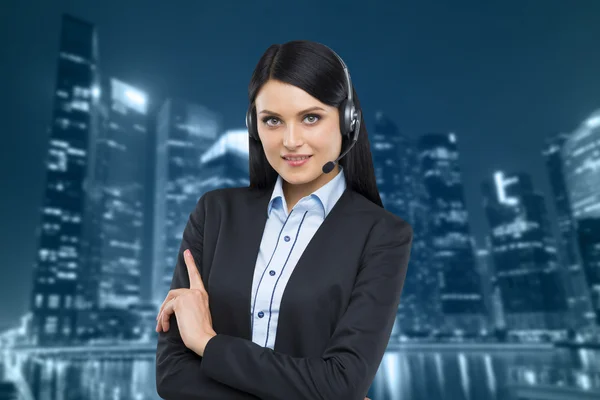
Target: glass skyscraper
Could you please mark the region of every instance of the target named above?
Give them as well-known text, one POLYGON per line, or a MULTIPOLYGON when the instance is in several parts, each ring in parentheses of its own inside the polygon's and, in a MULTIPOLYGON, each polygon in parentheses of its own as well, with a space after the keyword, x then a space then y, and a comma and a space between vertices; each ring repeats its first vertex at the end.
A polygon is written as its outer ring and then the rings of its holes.
POLYGON ((167 99, 159 109, 156 122, 156 147, 154 168, 155 182, 154 190, 152 255, 154 280, 152 298, 156 304, 161 304, 168 293, 185 225, 199 198, 198 185, 202 183, 200 158, 215 142, 222 123, 219 115, 204 106, 177 99, 167 99))
POLYGON ((552 235, 543 196, 534 190, 530 177, 523 173, 507 174, 499 171, 491 178, 482 183, 484 207, 489 225, 492 255, 497 283, 502 301, 507 328, 510 332, 523 338, 553 331, 560 334, 567 328, 567 312, 566 295, 552 235))
POLYGON ((369 134, 377 184, 381 199, 385 208, 410 223, 414 233, 411 256, 407 272, 406 283, 403 290, 398 312, 398 319, 393 334, 421 335, 429 333, 437 327, 440 315, 440 306, 437 282, 437 274, 430 261, 431 252, 428 244, 428 221, 426 196, 417 158, 417 145, 412 139, 401 133, 397 126, 383 112, 378 112, 375 117, 374 129, 369 134))
POLYGON ((89 23, 65 14, 62 18, 54 102, 46 161, 45 184, 41 209, 41 219, 37 230, 38 242, 33 275, 31 335, 32 341, 40 345, 68 343, 74 339, 76 323, 76 313, 75 298, 81 278, 85 251, 83 244, 86 201, 87 178, 92 164, 89 155, 97 134, 98 98, 99 92, 97 66, 98 59, 95 26, 89 23))
POLYGON ((566 140, 562 149, 562 156, 564 163, 564 173, 572 214, 575 221, 577 233, 577 239, 585 273, 589 287, 593 306, 596 314, 596 321, 600 324, 600 109, 589 116, 566 140))
POLYGON ((474 248, 469 225, 459 162, 459 153, 456 134, 452 133, 431 133, 419 137, 419 164, 427 196, 427 206, 429 213, 429 233, 432 253, 432 264, 436 268, 442 312, 445 320, 440 325, 445 332, 460 331, 475 334, 485 328, 484 305, 481 288, 481 282, 477 267, 474 248))
POLYGON ((559 258, 565 273, 564 279, 567 292, 567 301, 571 311, 571 324, 574 329, 579 329, 591 326, 595 323, 595 316, 590 299, 590 292, 584 272, 578 244, 576 228, 571 209, 564 172, 564 161, 562 155, 562 148, 570 135, 563 133, 547 139, 545 148, 542 153, 545 159, 548 176, 550 181, 557 218, 559 244, 558 248, 559 258))

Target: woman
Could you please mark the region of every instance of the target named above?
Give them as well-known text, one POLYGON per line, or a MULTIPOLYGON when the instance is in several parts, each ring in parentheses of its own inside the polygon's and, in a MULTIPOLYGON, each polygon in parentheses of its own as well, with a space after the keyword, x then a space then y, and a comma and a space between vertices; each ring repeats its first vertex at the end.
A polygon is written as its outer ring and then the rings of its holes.
POLYGON ((202 195, 185 228, 171 287, 158 315, 157 391, 164 399, 323 399, 364 400, 388 344, 406 273, 412 240, 412 228, 408 223, 384 209, 377 189, 367 133, 357 97, 344 63, 328 46, 308 41, 295 41, 269 47, 259 61, 249 85, 250 106, 248 112, 250 187, 218 189, 202 195))

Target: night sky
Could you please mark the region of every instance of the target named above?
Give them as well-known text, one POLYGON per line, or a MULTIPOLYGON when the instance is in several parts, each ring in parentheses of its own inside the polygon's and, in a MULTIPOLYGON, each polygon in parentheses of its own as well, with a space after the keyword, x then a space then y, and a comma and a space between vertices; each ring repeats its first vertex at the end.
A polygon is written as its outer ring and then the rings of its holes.
POLYGON ((216 1, 2 1, 0 5, 0 46, 2 50, 0 111, 2 120, 0 224, 0 327, 14 322, 27 308, 36 246, 34 235, 43 194, 44 166, 55 81, 61 13, 66 12, 95 24, 99 34, 100 66, 104 74, 117 77, 147 92, 155 106, 167 96, 179 96, 207 106, 223 115, 226 128, 243 128, 249 79, 257 61, 269 45, 299 39, 319 41, 333 48, 346 61, 363 107, 367 129, 372 132, 375 112, 381 110, 390 116, 405 134, 414 137, 427 132, 456 132, 461 153, 461 165, 473 231, 479 243, 485 229, 478 184, 496 169, 523 170, 532 174, 536 187, 549 196, 548 181, 541 154, 546 136, 573 129, 594 110, 600 107, 600 1, 497 1, 492 5, 478 1, 420 1, 398 6, 393 2, 323 1, 216 1))

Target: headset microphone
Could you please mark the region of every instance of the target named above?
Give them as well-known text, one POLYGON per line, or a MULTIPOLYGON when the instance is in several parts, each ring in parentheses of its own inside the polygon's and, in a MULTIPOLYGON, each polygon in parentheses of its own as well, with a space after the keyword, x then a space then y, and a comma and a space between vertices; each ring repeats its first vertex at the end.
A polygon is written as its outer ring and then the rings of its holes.
MULTIPOLYGON (((328 173, 332 171, 336 163, 351 150, 356 143, 359 135, 362 113, 360 109, 356 107, 353 98, 353 88, 350 75, 347 66, 338 54, 327 46, 322 45, 330 50, 333 55, 338 59, 343 69, 346 80, 347 95, 339 107, 340 123, 340 129, 342 136, 351 138, 352 142, 348 148, 336 160, 326 163, 322 168, 323 173, 328 173)), ((258 133, 256 112, 254 104, 250 103, 246 115, 246 125, 250 137, 256 141, 261 142, 258 133)))
POLYGON ((360 129, 361 111, 357 110, 358 115, 356 121, 356 125, 354 130, 354 134, 351 145, 335 160, 329 162, 324 165, 322 169, 323 173, 327 173, 331 172, 334 168, 335 164, 344 156, 349 152, 356 143, 358 138, 358 133, 360 129))

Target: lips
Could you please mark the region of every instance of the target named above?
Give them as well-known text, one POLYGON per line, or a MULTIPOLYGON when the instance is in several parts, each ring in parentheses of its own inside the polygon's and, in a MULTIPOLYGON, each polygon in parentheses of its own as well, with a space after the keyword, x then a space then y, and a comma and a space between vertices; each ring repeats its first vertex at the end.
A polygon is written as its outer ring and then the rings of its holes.
POLYGON ((286 157, 283 158, 289 166, 296 167, 301 166, 305 164, 309 161, 312 156, 309 156, 305 158, 299 158, 293 157, 292 159, 284 158, 286 157))
POLYGON ((302 161, 311 157, 313 156, 295 156, 293 157, 281 157, 283 158, 287 161, 302 161))

